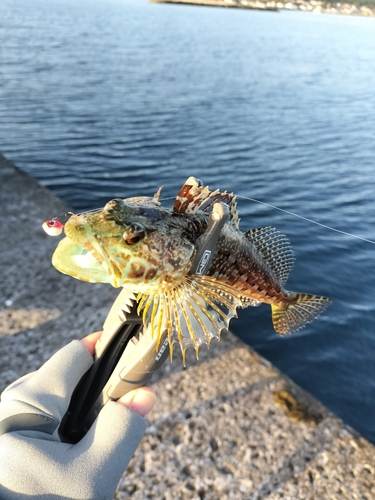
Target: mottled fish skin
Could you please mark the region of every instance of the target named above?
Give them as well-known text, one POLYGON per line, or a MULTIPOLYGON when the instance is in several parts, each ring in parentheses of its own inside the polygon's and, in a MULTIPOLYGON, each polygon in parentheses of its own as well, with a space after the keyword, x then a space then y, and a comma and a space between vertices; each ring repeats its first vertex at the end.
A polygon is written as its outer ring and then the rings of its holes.
MULTIPOLYGON (((214 256, 212 264, 208 274, 231 286, 240 293, 245 305, 248 300, 261 303, 276 304, 280 305, 292 302, 295 299, 283 288, 283 284, 267 261, 252 242, 242 233, 228 225, 223 230, 217 246, 217 250, 214 256)), ((288 254, 288 261, 294 261, 292 254, 288 254)), ((282 237, 281 233, 276 232, 282 237)))
POLYGON ((244 235, 232 227, 227 225, 223 230, 217 245, 217 250, 214 256, 212 264, 208 274, 231 286, 240 293, 246 303, 246 298, 253 300, 270 304, 275 302, 281 303, 290 301, 288 293, 286 292, 269 265, 257 249, 244 235))
POLYGON ((208 344, 213 337, 219 338, 221 329, 227 328, 238 307, 255 306, 263 302, 271 305, 274 328, 280 335, 297 330, 319 315, 330 302, 328 298, 306 294, 298 294, 285 290, 284 286, 295 259, 289 241, 277 230, 270 227, 253 229, 244 233, 240 231, 236 200, 233 193, 211 191, 195 178, 189 178, 182 187, 176 198, 172 209, 163 208, 158 200, 160 189, 154 198, 142 197, 112 200, 101 210, 71 216, 65 225, 66 238, 61 241, 53 256, 53 265, 62 272, 85 281, 110 283, 116 287, 123 286, 138 294, 139 309, 143 311, 145 326, 149 327, 160 337, 162 330, 167 328, 171 349, 174 342, 179 342, 184 357, 187 346, 194 346, 197 352, 202 343, 208 344), (231 218, 224 226, 207 276, 188 275, 208 222, 208 216, 214 203, 227 203, 231 218))
POLYGON ((215 201, 224 201, 228 203, 230 208, 230 223, 226 225, 222 231, 212 265, 208 273, 241 294, 242 307, 258 305, 263 302, 271 304, 273 325, 277 333, 284 334, 298 330, 319 316, 331 301, 326 297, 286 291, 283 286, 286 282, 294 262, 294 254, 287 238, 275 228, 269 227, 252 229, 243 234, 239 230, 239 220, 235 196, 231 193, 221 193, 217 190, 212 192, 199 181, 189 178, 181 189, 176 198, 174 210, 182 210, 188 213, 195 213, 200 209, 207 210, 215 201))
MULTIPOLYGON (((137 292, 151 293, 153 291, 161 293, 168 289, 176 287, 186 276, 190 269, 193 258, 196 251, 195 240, 207 228, 207 216, 192 218, 183 214, 173 213, 169 210, 142 198, 132 198, 127 200, 117 199, 108 202, 102 210, 71 216, 64 228, 66 236, 83 247, 104 267, 111 279, 112 285, 116 287, 122 286, 135 287, 137 292)), ((57 249, 54 255, 53 264, 64 273, 62 262, 64 258, 57 249)), ((81 270, 77 268, 76 279, 82 279, 81 270)), ((86 281, 98 282, 95 277, 86 281)))

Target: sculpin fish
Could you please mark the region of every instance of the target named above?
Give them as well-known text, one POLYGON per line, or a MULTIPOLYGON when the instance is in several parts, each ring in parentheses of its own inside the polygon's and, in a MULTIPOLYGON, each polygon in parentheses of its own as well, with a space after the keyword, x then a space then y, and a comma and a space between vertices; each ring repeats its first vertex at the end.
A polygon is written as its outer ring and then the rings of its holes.
POLYGON ((159 337, 167 329, 171 353, 175 342, 179 342, 184 359, 187 347, 194 346, 197 354, 200 344, 209 344, 212 338, 219 338, 222 329, 228 328, 230 319, 235 316, 237 307, 256 306, 264 302, 271 306, 274 330, 281 335, 296 331, 317 317, 331 301, 327 297, 287 291, 284 287, 294 262, 294 254, 286 237, 273 227, 256 228, 243 233, 239 229, 239 220, 235 194, 211 190, 191 176, 180 189, 172 209, 162 207, 159 200, 160 190, 153 196, 110 200, 102 209, 71 216, 64 227, 66 237, 61 240, 52 258, 53 265, 60 271, 80 280, 98 283, 110 283, 115 287, 125 287, 135 294, 139 304, 138 309, 143 316, 144 325, 159 337), (221 232, 212 261, 206 275, 188 274, 208 225, 208 216, 214 204, 219 202, 228 205, 230 215, 221 232))

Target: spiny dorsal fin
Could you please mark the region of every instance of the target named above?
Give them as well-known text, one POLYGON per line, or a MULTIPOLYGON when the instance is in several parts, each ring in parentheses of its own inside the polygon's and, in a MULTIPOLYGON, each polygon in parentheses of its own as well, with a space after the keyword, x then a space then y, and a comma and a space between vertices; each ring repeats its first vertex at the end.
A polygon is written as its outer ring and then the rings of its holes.
POLYGON ((213 205, 219 201, 228 205, 230 213, 230 222, 237 230, 239 226, 239 220, 237 208, 236 197, 233 193, 224 192, 222 193, 218 190, 211 192, 207 186, 203 188, 203 183, 199 180, 190 176, 180 190, 176 197, 173 208, 173 211, 178 213, 195 214, 198 210, 202 210, 204 212, 209 212, 213 205))
POLYGON ((184 364, 187 347, 194 347, 197 357, 199 348, 203 343, 209 345, 213 337, 219 339, 221 330, 228 329, 231 318, 236 316, 236 308, 242 306, 240 295, 229 286, 212 277, 194 275, 186 277, 179 286, 174 289, 158 295, 143 295, 139 303, 138 313, 142 311, 142 315, 145 328, 151 328, 153 335, 157 335, 159 342, 163 332, 167 329, 170 351, 172 358, 173 346, 176 342, 180 344, 184 364))
POLYGON ((164 186, 161 186, 154 195, 154 198, 157 200, 159 200, 163 187, 164 186))
POLYGON ((123 202, 144 205, 151 205, 160 206, 161 204, 159 201, 158 192, 160 196, 160 190, 159 190, 154 197, 148 197, 144 196, 136 197, 125 198, 123 202))
POLYGON ((285 284, 292 269, 295 259, 291 245, 287 237, 278 230, 272 227, 265 227, 261 228, 257 228, 244 232, 245 235, 258 250, 276 275, 281 285, 285 284))

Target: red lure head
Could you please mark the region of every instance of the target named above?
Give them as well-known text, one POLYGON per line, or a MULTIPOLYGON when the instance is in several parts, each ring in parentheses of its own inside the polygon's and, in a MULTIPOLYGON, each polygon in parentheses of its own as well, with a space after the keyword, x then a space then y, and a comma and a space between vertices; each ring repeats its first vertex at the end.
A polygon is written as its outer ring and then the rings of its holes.
POLYGON ((56 217, 52 219, 44 222, 42 226, 44 230, 48 235, 53 236, 57 236, 61 234, 63 230, 64 225, 59 221, 58 221, 56 217))

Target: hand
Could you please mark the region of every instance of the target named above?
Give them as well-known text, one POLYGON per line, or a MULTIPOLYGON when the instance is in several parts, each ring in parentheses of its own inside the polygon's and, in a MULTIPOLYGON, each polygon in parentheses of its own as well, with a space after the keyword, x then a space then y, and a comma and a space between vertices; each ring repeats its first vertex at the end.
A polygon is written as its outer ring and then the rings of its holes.
MULTIPOLYGON (((146 417, 152 409, 155 403, 156 397, 154 391, 148 387, 141 387, 131 391, 119 399, 117 403, 121 404, 126 407, 140 414, 141 416, 146 417)), ((102 332, 98 331, 87 336, 80 341, 88 350, 93 357, 94 354, 95 346, 100 337, 102 332)))
POLYGON ((38 370, 16 381, 3 392, 0 407, 0 498, 5 500, 41 498, 45 500, 70 499, 112 499, 119 480, 141 439, 147 424, 143 417, 152 409, 155 399, 153 391, 148 388, 140 388, 132 391, 118 401, 107 403, 85 436, 75 445, 61 442, 58 433, 59 424, 67 409, 74 389, 83 375, 93 363, 92 352, 101 333, 95 333, 80 341, 74 341, 59 351, 38 370))

